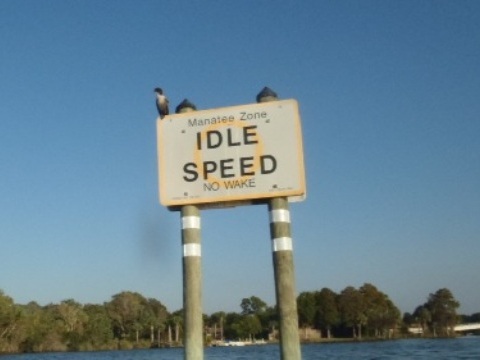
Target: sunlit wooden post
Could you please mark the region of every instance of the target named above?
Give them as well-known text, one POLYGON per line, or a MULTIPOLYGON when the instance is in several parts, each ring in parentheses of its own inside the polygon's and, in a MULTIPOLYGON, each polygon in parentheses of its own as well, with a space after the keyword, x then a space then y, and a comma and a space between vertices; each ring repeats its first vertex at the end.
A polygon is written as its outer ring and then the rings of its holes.
MULTIPOLYGON (((183 254, 183 299, 184 321, 184 359, 189 360, 203 360, 203 327, 202 294, 202 278, 201 255, 201 222, 200 211, 198 207, 193 205, 186 205, 181 207, 182 240, 183 254)), ((182 113, 196 110, 195 106, 185 99, 176 109, 176 113, 182 113)))
MULTIPOLYGON (((293 248, 290 225, 290 215, 287 197, 277 197, 269 200, 268 205, 270 220, 270 230, 272 245, 273 260, 275 283, 276 296, 280 325, 280 345, 281 359, 288 360, 301 360, 301 353, 298 326, 298 318, 296 298, 295 282, 293 258, 293 248)), ((265 87, 257 96, 257 103, 278 100, 277 95, 270 89, 265 87)))

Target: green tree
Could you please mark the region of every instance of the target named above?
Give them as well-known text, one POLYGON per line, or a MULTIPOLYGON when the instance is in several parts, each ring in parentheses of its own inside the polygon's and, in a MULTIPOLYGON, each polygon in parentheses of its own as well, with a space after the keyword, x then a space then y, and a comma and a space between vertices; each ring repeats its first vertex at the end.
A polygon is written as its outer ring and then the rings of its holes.
POLYGON ((307 336, 307 329, 313 327, 314 325, 316 310, 315 296, 313 292, 303 292, 298 295, 297 300, 297 307, 299 326, 300 328, 304 329, 305 333, 305 339, 307 336))
POLYGON ((212 327, 213 337, 212 335, 213 340, 224 340, 224 326, 226 317, 226 313, 222 311, 218 312, 216 312, 212 314, 211 315, 206 323, 211 329, 212 327))
POLYGON ((29 346, 32 345, 35 352, 55 352, 68 350, 64 340, 64 327, 62 323, 58 318, 57 305, 51 304, 41 307, 34 303, 30 303, 29 306, 29 310, 32 311, 32 316, 29 322, 29 336, 25 345, 29 346))
POLYGON ((259 318, 254 314, 250 314, 248 315, 243 315, 241 319, 234 325, 237 333, 237 337, 244 339, 248 338, 252 340, 256 338, 254 337, 262 331, 262 327, 259 318))
POLYGON ((85 325, 84 332, 85 342, 88 344, 85 350, 104 350, 112 348, 113 332, 112 323, 110 318, 108 315, 106 307, 102 305, 90 304, 86 304, 83 309, 88 318, 87 322, 85 325))
POLYGON ((367 318, 365 312, 366 308, 363 296, 358 290, 351 286, 348 286, 340 293, 339 298, 339 308, 341 312, 342 319, 345 325, 352 328, 352 337, 362 339, 362 326, 366 324, 367 318))
POLYGON ((421 305, 416 308, 413 314, 413 318, 414 318, 416 323, 419 324, 422 329, 422 335, 426 335, 425 334, 431 321, 431 314, 429 310, 425 305, 421 305))
POLYGON ((88 319, 88 317, 84 311, 82 305, 72 299, 68 299, 61 302, 59 305, 55 306, 56 314, 56 318, 61 324, 63 329, 62 334, 65 342, 69 350, 79 350, 82 340, 84 327, 88 319))
POLYGON ((225 315, 224 331, 224 335, 226 339, 236 339, 240 337, 240 335, 238 332, 238 324, 242 319, 242 315, 238 313, 234 312, 230 312, 225 315))
POLYGON ((383 313, 381 315, 380 329, 382 329, 384 337, 387 330, 389 338, 400 323, 401 325, 401 313, 397 306, 387 297, 386 302, 382 309, 383 313))
POLYGON ((386 294, 380 291, 374 286, 371 284, 366 283, 358 290, 362 295, 365 308, 366 322, 368 329, 372 332, 375 337, 380 337, 391 336, 391 331, 396 328, 400 318, 400 312, 386 294))
POLYGON ((184 313, 182 309, 174 312, 169 315, 167 319, 168 335, 168 343, 170 343, 174 341, 176 344, 180 344, 181 340, 181 335, 183 332, 183 326, 184 320, 183 315, 184 313), (173 341, 172 339, 172 331, 174 331, 174 339, 173 341))
POLYGON ((317 309, 316 308, 315 294, 312 292, 303 292, 298 295, 297 300, 298 318, 300 327, 306 328, 307 327, 313 327, 316 313, 317 309))
POLYGON ((429 295, 428 301, 425 306, 430 311, 431 317, 431 327, 434 335, 449 336, 453 335, 453 329, 457 322, 457 310, 460 304, 454 297, 450 290, 445 288, 437 290, 435 293, 429 295))
POLYGON ((114 335, 120 339, 128 339, 138 341, 139 333, 142 328, 142 317, 146 300, 143 296, 135 292, 125 291, 113 296, 111 301, 106 304, 107 311, 113 323, 114 335))
POLYGON ((0 353, 2 352, 17 351, 19 344, 22 340, 19 332, 19 328, 21 324, 21 312, 17 306, 14 303, 13 299, 6 295, 0 289, 0 353))
POLYGON ((255 296, 251 296, 250 298, 245 298, 241 300, 242 315, 245 315, 254 314, 258 315, 264 312, 267 308, 267 304, 261 299, 255 296))
POLYGON ((41 323, 40 316, 42 313, 42 307, 35 302, 31 302, 26 305, 21 306, 22 311, 24 320, 24 329, 25 337, 20 347, 19 352, 31 352, 36 351, 35 348, 38 343, 40 343, 40 339, 43 334, 38 325, 41 323))
POLYGON ((166 307, 159 301, 150 297, 147 301, 146 306, 147 311, 145 311, 145 315, 146 324, 150 331, 150 342, 153 343, 155 338, 155 329, 156 331, 157 344, 160 345, 161 337, 161 332, 165 329, 167 320, 168 314, 166 307))
POLYGON ((275 330, 278 326, 279 322, 279 318, 277 308, 275 307, 268 306, 263 312, 257 315, 259 317, 262 327, 262 331, 261 335, 264 339, 268 338, 268 337, 270 333, 275 331, 275 330))
POLYGON ((339 324, 341 320, 337 302, 338 295, 330 289, 326 288, 322 288, 320 291, 315 293, 316 313, 315 325, 319 329, 325 329, 327 333, 327 338, 331 339, 331 329, 339 324))
POLYGON ((264 301, 258 297, 252 295, 251 297, 242 299, 240 306, 242 310, 241 314, 243 318, 237 323, 233 327, 237 333, 237 337, 253 336, 254 337, 262 332, 267 333, 271 323, 272 315, 272 311, 264 301), (248 335, 244 333, 248 331, 248 335))

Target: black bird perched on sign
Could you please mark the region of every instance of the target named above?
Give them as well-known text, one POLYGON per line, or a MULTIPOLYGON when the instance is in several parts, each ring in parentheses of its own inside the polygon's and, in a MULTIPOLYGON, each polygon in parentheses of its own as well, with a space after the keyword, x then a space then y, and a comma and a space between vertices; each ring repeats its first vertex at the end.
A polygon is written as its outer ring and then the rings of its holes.
POLYGON ((156 104, 159 115, 162 120, 166 115, 170 114, 169 113, 169 102, 167 98, 164 94, 162 89, 157 87, 157 88, 153 89, 156 94, 156 104))

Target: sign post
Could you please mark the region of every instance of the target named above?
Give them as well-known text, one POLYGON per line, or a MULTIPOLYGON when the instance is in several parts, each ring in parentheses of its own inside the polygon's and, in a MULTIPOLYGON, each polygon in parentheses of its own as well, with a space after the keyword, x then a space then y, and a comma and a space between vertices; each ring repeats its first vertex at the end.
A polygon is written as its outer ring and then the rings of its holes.
MULTIPOLYGON (((279 314, 280 330, 280 343, 281 359, 288 360, 300 360, 301 356, 300 343, 298 329, 298 316, 296 298, 294 269, 293 258, 293 247, 290 224, 290 215, 288 202, 287 198, 282 196, 269 199, 268 204, 270 219, 270 230, 272 245, 274 273, 277 304, 279 314)), ((264 88, 257 96, 257 101, 261 102, 276 101, 278 96, 268 88, 264 88)))
POLYGON ((294 99, 278 101, 277 94, 265 87, 257 96, 257 103, 195 112, 195 106, 186 100, 177 107, 176 113, 157 120, 157 127, 160 189, 160 202, 172 210, 180 210, 182 223, 183 269, 185 329, 184 333, 185 360, 203 360, 203 341, 200 209, 252 204, 268 204, 269 213, 276 295, 280 324, 281 360, 301 360, 293 262, 293 249, 290 226, 289 201, 302 201, 306 193, 302 138, 298 105, 294 99))
MULTIPOLYGON (((201 255, 201 221, 200 212, 197 206, 193 205, 183 205, 181 209, 183 264, 183 295, 184 327, 184 345, 185 349, 184 358, 187 360, 203 360, 203 322, 202 299, 202 278, 201 255)), ((195 111, 194 105, 185 101, 177 107, 177 112, 185 113, 195 111)))
POLYGON ((203 359, 203 328, 202 295, 202 279, 201 254, 200 213, 198 207, 191 205, 186 205, 181 207, 182 236, 183 258, 183 288, 184 334, 185 360, 199 360, 203 359))

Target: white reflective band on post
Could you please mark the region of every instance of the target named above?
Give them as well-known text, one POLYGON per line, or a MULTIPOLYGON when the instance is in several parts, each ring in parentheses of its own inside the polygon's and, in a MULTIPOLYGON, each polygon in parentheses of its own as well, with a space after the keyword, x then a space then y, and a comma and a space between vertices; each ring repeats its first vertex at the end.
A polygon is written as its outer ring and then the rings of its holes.
POLYGON ((186 257, 192 256, 196 256, 200 257, 201 255, 201 244, 191 243, 189 244, 184 244, 183 247, 183 256, 186 257))
POLYGON ((198 216, 184 216, 186 217, 182 217, 182 229, 189 229, 191 228, 196 229, 200 229, 200 217, 198 216))
POLYGON ((290 223, 290 214, 289 210, 283 209, 278 209, 276 210, 271 210, 270 213, 270 222, 272 223, 279 222, 283 222, 290 223))
POLYGON ((282 238, 277 238, 273 239, 273 250, 274 252, 281 251, 291 251, 293 250, 293 246, 292 239, 289 237, 280 237, 282 238))

